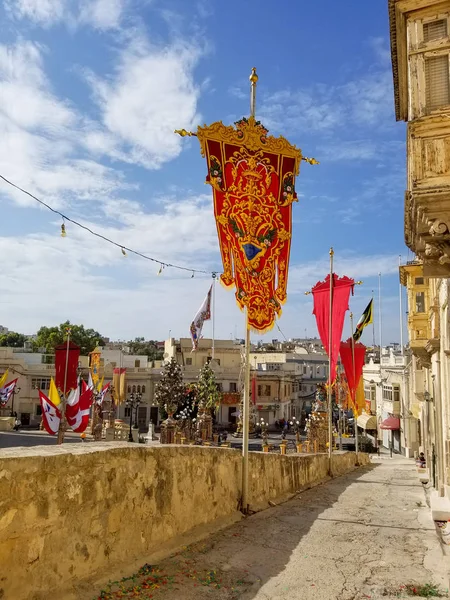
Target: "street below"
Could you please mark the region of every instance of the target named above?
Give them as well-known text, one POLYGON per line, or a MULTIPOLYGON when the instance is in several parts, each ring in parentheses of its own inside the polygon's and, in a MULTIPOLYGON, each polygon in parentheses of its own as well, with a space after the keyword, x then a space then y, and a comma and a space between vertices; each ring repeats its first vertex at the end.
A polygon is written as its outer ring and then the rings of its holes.
POLYGON ((80 600, 127 598, 173 600, 358 600, 414 597, 412 590, 421 586, 439 590, 447 597, 450 559, 445 556, 427 505, 425 492, 418 480, 414 461, 397 456, 373 457, 370 465, 301 493, 290 501, 251 516, 157 564, 150 561, 131 577, 124 573, 116 574, 115 581, 89 594, 80 589, 80 600))
MULTIPOLYGON (((0 432, 0 448, 21 447, 27 447, 45 445, 57 445, 57 436, 49 436, 46 432, 32 431, 20 431, 0 432)), ((79 434, 67 433, 63 443, 82 443, 79 434)))

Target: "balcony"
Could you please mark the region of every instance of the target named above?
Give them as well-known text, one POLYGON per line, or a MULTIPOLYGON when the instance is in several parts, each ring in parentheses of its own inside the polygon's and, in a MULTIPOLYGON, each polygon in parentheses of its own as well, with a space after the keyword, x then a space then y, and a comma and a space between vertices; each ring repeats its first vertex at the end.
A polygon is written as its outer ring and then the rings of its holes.
POLYGON ((388 413, 396 416, 400 415, 400 402, 398 401, 393 401, 383 400, 383 410, 388 413))
POLYGON ((450 277, 450 118, 446 115, 437 115, 409 123, 408 128, 408 146, 409 150, 408 167, 408 190, 405 196, 405 243, 423 262, 423 273, 425 277, 450 277))

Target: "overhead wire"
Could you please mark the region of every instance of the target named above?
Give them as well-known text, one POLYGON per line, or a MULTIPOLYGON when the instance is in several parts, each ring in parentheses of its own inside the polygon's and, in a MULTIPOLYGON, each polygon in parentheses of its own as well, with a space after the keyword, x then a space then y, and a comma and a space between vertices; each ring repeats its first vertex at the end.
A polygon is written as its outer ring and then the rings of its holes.
POLYGON ((19 186, 0 174, 0 179, 9 185, 30 197, 37 202, 55 214, 59 215, 63 220, 61 236, 66 237, 65 221, 69 222, 82 229, 94 236, 120 249, 124 256, 128 252, 157 264, 160 265, 160 274, 163 268, 168 267, 192 273, 198 273, 211 275, 218 272, 218 270, 211 271, 198 269, 194 269, 191 267, 185 267, 153 258, 138 251, 116 242, 107 237, 69 217, 69 216, 54 208, 28 191, 19 186))

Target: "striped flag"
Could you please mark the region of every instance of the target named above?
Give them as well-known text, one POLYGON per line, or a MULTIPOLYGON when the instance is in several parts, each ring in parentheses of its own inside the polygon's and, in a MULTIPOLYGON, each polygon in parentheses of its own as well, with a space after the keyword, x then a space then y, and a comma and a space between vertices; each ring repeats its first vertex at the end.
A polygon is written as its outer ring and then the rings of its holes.
POLYGON ((40 389, 39 392, 39 397, 42 410, 42 417, 43 425, 48 433, 51 435, 55 435, 58 432, 60 423, 61 415, 60 411, 40 389))
POLYGON ((364 328, 369 324, 373 323, 373 298, 372 298, 363 313, 356 326, 356 329, 353 335, 353 338, 356 342, 360 339, 364 328))
POLYGON ((18 379, 17 377, 15 380, 13 380, 6 385, 1 389, 0 390, 0 406, 5 406, 9 400, 15 389, 18 379))
POLYGON ((101 390, 97 395, 96 399, 96 403, 101 406, 107 393, 109 389, 111 385, 109 381, 101 390))
POLYGON ((204 300, 200 308, 194 318, 191 324, 190 329, 193 347, 192 351, 197 350, 199 340, 201 337, 204 321, 211 319, 211 306, 212 284, 207 295, 204 300))

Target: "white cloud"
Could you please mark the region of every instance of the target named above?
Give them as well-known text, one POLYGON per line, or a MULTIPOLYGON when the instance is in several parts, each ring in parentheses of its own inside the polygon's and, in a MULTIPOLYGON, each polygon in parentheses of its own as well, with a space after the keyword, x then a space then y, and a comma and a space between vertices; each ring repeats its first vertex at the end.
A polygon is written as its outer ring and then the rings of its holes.
POLYGON ((157 49, 138 44, 124 52, 114 77, 109 79, 103 79, 92 74, 87 75, 100 108, 103 125, 110 134, 116 137, 121 146, 116 156, 123 160, 140 164, 148 168, 158 168, 164 163, 178 156, 182 148, 182 139, 174 134, 174 129, 179 128, 193 129, 199 122, 200 118, 197 112, 197 106, 200 90, 194 83, 193 72, 198 56, 197 48, 190 46, 179 46, 157 49))
POLYGON ((25 18, 45 27, 49 26, 61 20, 68 15, 69 7, 69 0, 4 0, 5 7, 10 14, 16 18, 21 19, 25 18))
MULTIPOLYGON (((80 131, 84 125, 81 118, 69 103, 55 96, 43 70, 43 48, 29 42, 19 42, 13 46, 0 45, 0 133, 2 140, 0 148, 0 172, 8 178, 49 201, 60 206, 75 194, 81 199, 99 199, 112 190, 125 187, 120 173, 92 160, 89 156, 80 157, 79 152, 80 131)), ((21 204, 33 202, 24 195, 14 192, 11 188, 2 187, 2 191, 21 204)))
MULTIPOLYGON (((53 325, 68 318, 73 322, 82 322, 114 338, 128 339, 140 335, 165 339, 170 328, 174 336, 189 336, 188 325, 209 288, 211 278, 165 268, 162 276, 157 276, 158 265, 129 254, 124 258, 119 250, 67 223, 67 238, 61 239, 55 230, 55 235, 34 234, 20 237, 0 237, 0 253, 8 255, 2 275, 7 293, 2 296, 2 323, 13 329, 32 334, 41 324, 53 325), (28 310, 32 296, 33 310, 28 310)), ((102 232, 124 243, 154 253, 164 245, 164 259, 192 266, 201 265, 220 266, 213 220, 206 207, 203 198, 191 198, 182 210, 175 210, 174 203, 168 202, 160 214, 138 213, 134 222, 130 217, 136 205, 124 203, 111 207, 111 211, 126 215, 125 224, 119 227, 102 228, 102 232), (197 236, 192 236, 191 227, 196 227, 197 236)), ((329 269, 327 255, 320 259, 301 264, 291 263, 287 301, 279 326, 288 337, 303 335, 305 326, 310 335, 315 331, 311 298, 303 295, 320 279, 324 279, 329 269)), ((378 271, 382 272, 383 289, 387 282, 397 279, 398 257, 393 255, 360 255, 347 251, 336 253, 335 272, 363 280, 365 284, 356 287, 351 306, 356 315, 361 313, 377 285, 378 271)), ((216 307, 216 336, 225 340, 236 334, 242 336, 244 319, 235 302, 234 291, 226 291, 218 284, 216 307)), ((389 309, 386 320, 386 334, 392 335, 395 318, 389 319, 394 310, 389 309)), ((282 337, 275 328, 267 337, 282 337)), ((210 335, 210 322, 205 327, 205 337, 210 335)), ((96 223, 85 223, 95 229, 96 223)))
MULTIPOLYGON (((341 85, 333 85, 315 84, 308 88, 300 90, 286 89, 265 96, 261 106, 258 110, 258 116, 271 131, 292 131, 299 134, 311 131, 318 132, 336 131, 351 126, 353 131, 356 127, 362 128, 371 126, 384 127, 393 120, 393 108, 392 75, 390 70, 375 70, 341 85)), ((231 92, 236 96, 236 88, 231 92)))
POLYGON ((85 0, 81 3, 80 10, 80 22, 82 23, 89 24, 98 29, 103 30, 119 28, 125 6, 125 0, 85 0))
MULTIPOLYGON (((341 276, 346 275, 355 279, 355 281, 374 278, 381 272, 382 276, 390 276, 398 273, 398 255, 364 255, 351 251, 341 251, 335 253, 334 260, 334 272, 341 276)), ((289 277, 289 288, 288 292, 291 294, 302 294, 310 289, 318 281, 325 278, 330 269, 328 256, 324 256, 318 260, 300 265, 292 265, 289 277)))
POLYGON ((100 30, 114 29, 119 27, 125 7, 126 0, 4 0, 5 9, 14 19, 27 19, 43 27, 49 27, 57 23, 64 22, 71 27, 75 27, 80 24, 84 24, 100 30))

